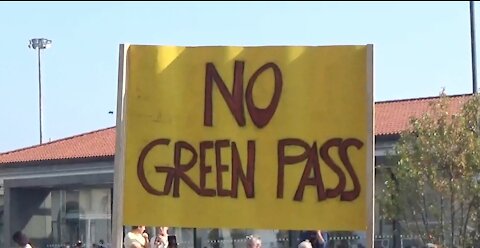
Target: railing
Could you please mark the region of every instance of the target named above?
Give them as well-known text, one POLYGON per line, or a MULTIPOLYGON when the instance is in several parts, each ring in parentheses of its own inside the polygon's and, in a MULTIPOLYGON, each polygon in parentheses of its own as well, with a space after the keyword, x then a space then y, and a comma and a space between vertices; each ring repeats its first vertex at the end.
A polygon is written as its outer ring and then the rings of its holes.
MULTIPOLYGON (((398 248, 401 248, 413 246, 418 246, 422 244, 421 237, 417 235, 400 235, 399 238, 400 238, 398 243, 396 244, 400 244, 398 248)), ((374 247, 377 248, 389 248, 394 247, 394 243, 393 241, 394 237, 391 235, 375 235, 374 238, 374 247)))
MULTIPOLYGON (((197 241, 197 246, 200 248, 245 248, 247 239, 219 239, 217 240, 204 240, 201 242, 197 241)), ((358 247, 365 247, 365 241, 359 236, 353 235, 351 236, 330 236, 328 240, 329 246, 334 248, 339 247, 343 247, 346 245, 353 248, 358 247)), ((296 248, 301 241, 301 240, 297 238, 291 241, 287 238, 278 238, 271 240, 262 240, 262 248, 296 248), (291 247, 288 245, 291 244, 291 247)), ((390 247, 392 236, 376 236, 375 241, 375 247, 383 248, 390 247)), ((184 241, 180 240, 178 242, 178 248, 194 248, 194 242, 189 240, 184 241)), ((65 243, 60 244, 55 243, 51 244, 47 244, 44 248, 65 248, 65 243)), ((104 244, 104 247, 112 247, 108 244, 104 244)), ((69 246, 73 248, 73 244, 69 246)))

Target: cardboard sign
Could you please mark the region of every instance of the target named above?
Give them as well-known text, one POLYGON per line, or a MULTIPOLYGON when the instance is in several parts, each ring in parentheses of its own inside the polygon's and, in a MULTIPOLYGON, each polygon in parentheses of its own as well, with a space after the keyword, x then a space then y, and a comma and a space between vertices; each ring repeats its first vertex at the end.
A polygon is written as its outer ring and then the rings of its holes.
POLYGON ((137 46, 128 47, 126 58, 124 129, 124 224, 129 225, 273 229, 304 230, 311 229, 334 230, 367 230, 367 201, 371 201, 372 159, 373 118, 371 46, 291 47, 199 47, 137 46))

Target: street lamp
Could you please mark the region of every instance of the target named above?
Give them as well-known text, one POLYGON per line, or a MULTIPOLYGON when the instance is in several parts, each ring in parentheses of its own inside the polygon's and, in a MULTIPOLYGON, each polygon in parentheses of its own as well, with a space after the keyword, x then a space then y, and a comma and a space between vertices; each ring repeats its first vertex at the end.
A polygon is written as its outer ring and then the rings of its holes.
POLYGON ((470 29, 471 47, 472 67, 472 74, 473 90, 473 94, 477 94, 477 86, 476 57, 476 51, 475 30, 475 18, 474 5, 474 1, 469 1, 470 11, 470 29))
POLYGON ((44 38, 35 38, 30 40, 29 39, 29 43, 28 47, 32 49, 37 49, 38 51, 38 73, 39 95, 39 126, 40 144, 42 144, 42 113, 42 98, 41 91, 42 93, 41 86, 41 50, 44 49, 51 47, 51 45, 52 41, 44 38))

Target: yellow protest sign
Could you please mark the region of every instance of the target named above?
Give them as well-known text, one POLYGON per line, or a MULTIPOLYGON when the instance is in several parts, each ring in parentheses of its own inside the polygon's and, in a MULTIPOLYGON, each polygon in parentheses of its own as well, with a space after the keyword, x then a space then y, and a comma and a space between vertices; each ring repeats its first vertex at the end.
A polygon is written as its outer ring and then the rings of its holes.
POLYGON ((284 229, 367 230, 367 198, 371 197, 367 180, 371 160, 372 138, 372 113, 370 49, 366 46, 294 47, 198 47, 136 46, 128 47, 126 59, 126 85, 124 154, 125 158, 124 205, 124 225, 172 226, 210 228, 216 227, 233 228, 284 229))

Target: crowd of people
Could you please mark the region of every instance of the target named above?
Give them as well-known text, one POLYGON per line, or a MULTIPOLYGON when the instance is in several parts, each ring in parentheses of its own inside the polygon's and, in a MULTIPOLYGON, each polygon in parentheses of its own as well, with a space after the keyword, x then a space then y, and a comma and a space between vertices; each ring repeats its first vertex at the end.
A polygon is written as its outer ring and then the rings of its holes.
MULTIPOLYGON (((17 244, 19 248, 37 248, 32 245, 32 244, 27 235, 20 231, 18 231, 14 233, 12 237, 13 241, 17 244)), ((85 248, 84 243, 80 240, 74 243, 75 244, 66 243, 61 247, 63 248, 85 248)), ((100 240, 98 244, 93 244, 93 248, 108 248, 103 240, 100 240)))
MULTIPOLYGON (((174 244, 169 244, 168 227, 156 227, 156 235, 151 238, 148 235, 145 231, 145 226, 133 226, 131 230, 126 234, 123 242, 125 248, 176 248, 176 240, 173 240, 174 244)), ((328 239, 327 234, 319 230, 315 231, 306 231, 301 233, 300 237, 302 241, 298 246, 298 248, 326 248, 328 239)), ((20 231, 14 233, 12 239, 20 248, 33 248, 27 236, 20 231)), ((246 236, 246 248, 261 248, 262 244, 260 237, 252 235, 246 236)), ((82 241, 78 241, 73 247, 77 248, 84 247, 82 241)), ((95 247, 101 248, 105 247, 102 240, 99 245, 95 245, 95 247)), ((70 244, 66 244, 65 248, 70 248, 70 244)))
POLYGON ((168 227, 157 227, 155 236, 149 239, 148 235, 145 231, 145 226, 133 226, 131 231, 127 233, 124 239, 124 247, 127 248, 167 248, 176 247, 176 243, 169 246, 168 233, 168 227))
MULTIPOLYGON (((124 244, 125 248, 169 248, 177 246, 169 246, 168 235, 168 227, 157 227, 156 231, 157 235, 149 239, 148 235, 145 231, 145 226, 133 226, 131 231, 127 233, 124 240, 124 244)), ((298 248, 328 248, 328 237, 327 233, 323 233, 319 230, 315 231, 307 231, 301 232, 300 238, 302 241, 298 246, 298 248)), ((246 237, 246 248, 261 248, 262 244, 260 237, 254 235, 250 235, 246 237)))
MULTIPOLYGON (((145 231, 145 226, 133 226, 131 231, 127 233, 124 239, 124 248, 176 248, 176 242, 169 246, 168 233, 168 227, 156 227, 156 235, 150 239, 148 235, 145 231)), ((314 231, 307 231, 301 232, 300 237, 302 241, 298 246, 298 248, 328 248, 328 233, 323 233, 319 230, 314 231)), ((262 244, 260 237, 254 235, 250 235, 246 237, 246 248, 261 248, 262 244)))
MULTIPOLYGON (((133 226, 131 230, 125 236, 123 244, 125 248, 177 248, 175 239, 169 244, 168 227, 156 227, 156 235, 150 238, 145 231, 145 226, 133 226)), ((318 230, 319 231, 308 231, 302 232, 301 237, 302 242, 298 246, 298 248, 326 248, 328 239, 325 234, 318 230)), ((21 248, 34 248, 26 235, 20 231, 13 233, 12 240, 21 248)), ((246 236, 246 248, 261 248, 262 244, 260 237, 252 235, 246 236)), ((84 247, 82 241, 78 241, 72 247, 67 243, 64 248, 79 248, 84 247)), ((100 248, 105 248, 103 240, 98 243, 100 244, 95 244, 95 247, 100 248)))
MULTIPOLYGON (((168 227, 156 227, 156 235, 150 238, 145 231, 145 226, 133 226, 131 230, 125 236, 123 243, 125 248, 177 248, 176 239, 169 240, 169 237, 176 237, 168 235, 168 227)), ((300 237, 301 242, 298 244, 298 248, 327 248, 328 244, 328 237, 327 233, 323 233, 319 230, 314 231, 307 231, 301 232, 300 237)), ((19 231, 14 233, 12 239, 20 248, 33 248, 27 236, 19 231)), ((262 248, 262 243, 260 237, 253 235, 246 236, 246 248, 262 248)), ((82 241, 78 241, 72 248, 77 248, 84 247, 82 241)), ((103 239, 97 246, 95 243, 95 247, 104 248, 103 239)), ((71 248, 69 244, 66 244, 65 248, 71 248)))

